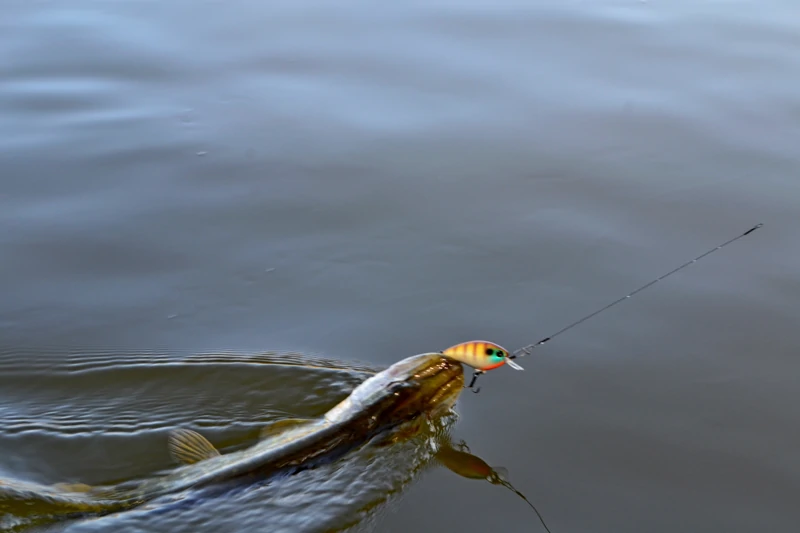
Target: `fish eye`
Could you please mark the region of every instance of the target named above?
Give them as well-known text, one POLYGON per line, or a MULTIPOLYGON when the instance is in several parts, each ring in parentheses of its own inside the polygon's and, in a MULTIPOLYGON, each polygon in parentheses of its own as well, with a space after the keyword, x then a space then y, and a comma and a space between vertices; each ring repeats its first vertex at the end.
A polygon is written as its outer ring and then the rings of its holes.
POLYGON ((497 355, 499 357, 505 357, 505 352, 504 354, 503 350, 497 350, 496 356, 497 355))

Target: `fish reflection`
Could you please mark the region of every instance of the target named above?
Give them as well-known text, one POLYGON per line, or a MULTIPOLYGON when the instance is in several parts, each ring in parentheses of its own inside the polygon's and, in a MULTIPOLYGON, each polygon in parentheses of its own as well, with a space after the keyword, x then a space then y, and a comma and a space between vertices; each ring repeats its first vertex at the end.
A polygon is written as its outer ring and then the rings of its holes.
POLYGON ((534 510, 546 531, 551 533, 542 516, 533 504, 518 490, 508 481, 508 470, 502 467, 491 467, 486 461, 471 453, 469 448, 463 440, 454 446, 449 439, 443 439, 438 450, 435 455, 436 460, 443 466, 460 476, 471 479, 483 479, 495 485, 500 485, 510 490, 519 496, 534 510))

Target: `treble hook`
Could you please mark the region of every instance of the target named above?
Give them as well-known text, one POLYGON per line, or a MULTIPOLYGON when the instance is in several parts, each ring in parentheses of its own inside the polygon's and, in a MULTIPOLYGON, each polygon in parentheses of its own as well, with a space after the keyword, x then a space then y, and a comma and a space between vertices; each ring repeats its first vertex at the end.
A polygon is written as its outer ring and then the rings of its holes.
POLYGON ((469 388, 473 393, 477 393, 480 391, 480 387, 474 388, 474 386, 478 377, 479 376, 484 373, 484 372, 480 370, 476 370, 473 374, 472 378, 468 386, 466 387, 469 388))

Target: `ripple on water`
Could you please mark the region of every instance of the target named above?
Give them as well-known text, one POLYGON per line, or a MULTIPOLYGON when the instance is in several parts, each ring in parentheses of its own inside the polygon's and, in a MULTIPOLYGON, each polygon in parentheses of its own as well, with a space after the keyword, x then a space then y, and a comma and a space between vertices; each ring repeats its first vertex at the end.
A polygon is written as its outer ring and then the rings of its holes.
POLYGON ((188 495, 175 500, 162 500, 125 513, 69 524, 58 524, 50 531, 65 531, 73 533, 110 530, 166 532, 192 532, 200 529, 218 531, 261 531, 302 533, 372 531, 400 499, 403 491, 429 468, 435 465, 432 461, 437 436, 448 430, 458 419, 454 413, 435 426, 426 426, 422 433, 411 439, 388 447, 364 447, 335 462, 292 475, 234 489, 221 497, 205 499, 201 496, 188 495))
POLYGON ((372 367, 292 354, 263 353, 259 354, 213 353, 181 356, 163 353, 129 354, 97 351, 66 356, 39 352, 34 360, 23 351, 0 354, 0 416, 3 421, 0 431, 8 459, 3 466, 5 473, 42 482, 54 482, 68 479, 92 482, 145 473, 149 469, 170 467, 165 435, 174 427, 185 426, 201 430, 223 447, 243 438, 253 437, 266 422, 285 417, 314 417, 323 413, 343 398, 363 379, 378 370, 372 367))

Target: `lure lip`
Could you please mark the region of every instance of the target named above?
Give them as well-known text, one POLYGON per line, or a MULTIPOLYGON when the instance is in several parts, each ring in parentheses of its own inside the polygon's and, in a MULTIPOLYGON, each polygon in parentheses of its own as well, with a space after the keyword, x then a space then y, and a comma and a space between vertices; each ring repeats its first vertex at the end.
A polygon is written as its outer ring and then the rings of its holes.
POLYGON ((505 363, 512 368, 516 370, 524 371, 524 368, 520 365, 512 360, 508 355, 505 359, 506 359, 505 363))

